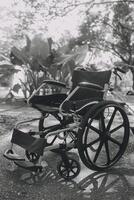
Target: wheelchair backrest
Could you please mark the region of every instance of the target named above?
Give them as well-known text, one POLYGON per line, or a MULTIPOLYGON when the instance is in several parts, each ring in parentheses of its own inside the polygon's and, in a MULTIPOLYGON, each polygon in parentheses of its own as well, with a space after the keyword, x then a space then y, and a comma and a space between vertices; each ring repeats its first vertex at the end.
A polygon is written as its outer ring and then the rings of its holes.
POLYGON ((85 70, 74 70, 72 77, 72 89, 73 89, 81 82, 87 82, 99 85, 100 86, 103 88, 104 88, 104 86, 107 82, 108 84, 111 76, 111 70, 101 71, 97 71, 93 72, 85 70))
POLYGON ((64 112, 69 113, 71 109, 72 110, 78 111, 81 110, 79 113, 80 115, 86 112, 87 107, 85 105, 88 105, 89 103, 90 102, 99 101, 103 100, 104 94, 104 88, 105 84, 108 84, 111 76, 111 70, 95 72, 93 72, 85 70, 86 71, 80 70, 74 70, 72 77, 72 90, 71 90, 69 95, 68 96, 62 104, 61 107, 64 112), (87 84, 83 87, 80 83, 84 82, 82 83, 86 82, 92 84, 87 84), (93 83, 94 84, 101 87, 93 87, 93 83), (84 106, 84 110, 82 107, 84 106))

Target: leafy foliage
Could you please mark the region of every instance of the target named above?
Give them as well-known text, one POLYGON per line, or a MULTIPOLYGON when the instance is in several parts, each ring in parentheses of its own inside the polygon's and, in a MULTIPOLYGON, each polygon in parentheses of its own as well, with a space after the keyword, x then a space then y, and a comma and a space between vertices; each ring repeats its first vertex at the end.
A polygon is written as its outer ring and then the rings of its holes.
POLYGON ((134 25, 132 16, 131 15, 132 11, 133 11, 130 5, 126 2, 122 3, 118 3, 114 8, 113 27, 114 25, 113 33, 113 37, 116 39, 114 44, 113 45, 113 49, 116 54, 125 62, 129 64, 132 62, 132 55, 134 52, 133 45, 132 36, 134 32, 133 28, 132 30, 133 25, 134 25))
MULTIPOLYGON (((21 1, 23 9, 19 8, 20 0, 15 0, 12 13, 16 22, 15 30, 10 37, 14 40, 18 41, 28 33, 32 35, 36 32, 43 32, 44 35, 47 30, 46 23, 45 25, 44 21, 50 22, 53 18, 64 16, 73 10, 81 6, 83 11, 85 12, 85 19, 79 30, 79 36, 76 38, 71 38, 68 43, 60 46, 56 46, 51 38, 45 38, 38 34, 32 40, 26 35, 26 46, 20 49, 15 46, 11 47, 10 59, 13 65, 17 65, 21 66, 25 73, 26 81, 20 80, 21 84, 21 88, 26 97, 32 93, 32 91, 38 87, 43 79, 53 79, 63 81, 69 84, 71 75, 74 68, 82 65, 88 51, 92 52, 94 55, 98 55, 102 51, 107 51, 111 52, 119 59, 131 69, 131 71, 134 71, 133 64, 134 64, 133 53, 134 55, 133 28, 134 24, 133 15, 133 8, 131 1, 121 0, 113 1, 112 5, 110 1, 100 1, 103 5, 103 11, 94 12, 90 12, 91 7, 96 4, 96 8, 98 9, 96 1, 92 0, 88 1, 74 0, 76 1, 68 0, 63 2, 60 0, 52 0, 51 2, 42 0, 25 0, 21 1), (40 19, 40 23, 38 23, 38 19, 40 19), (107 2, 107 5, 104 4, 107 2)), ((2 71, 1 80, 8 77, 8 72, 2 71)), ((15 85, 14 89, 17 93, 19 89, 19 85, 15 85)))
POLYGON ((126 1, 125 1, 122 3, 118 2, 114 7, 113 26, 114 27, 113 31, 114 43, 110 46, 112 46, 112 49, 116 56, 120 58, 122 64, 120 64, 121 68, 125 68, 130 69, 133 75, 133 90, 134 88, 134 43, 133 39, 134 35, 134 26, 133 15, 134 9, 132 5, 126 1))
POLYGON ((1 64, 0 67, 0 85, 4 87, 8 87, 10 85, 10 81, 12 77, 13 74, 18 72, 20 70, 15 69, 13 65, 7 64, 1 64))
MULTIPOLYGON (((52 48, 52 44, 53 42, 51 38, 46 39, 42 38, 41 39, 41 35, 37 35, 31 42, 27 36, 27 44, 25 47, 20 50, 15 47, 14 46, 11 50, 10 58, 12 63, 16 65, 21 65, 25 73, 26 78, 25 82, 21 80, 21 87, 25 97, 26 98, 32 93, 34 89, 37 89, 43 80, 44 79, 52 79, 66 82, 68 85, 72 74, 73 69, 77 66, 75 65, 81 65, 85 57, 88 50, 88 49, 87 45, 86 45, 72 49, 71 48, 67 55, 66 52, 62 52, 62 47, 61 47, 57 49, 56 50, 52 48)), ((13 89, 13 90, 17 91, 19 88, 17 84, 13 89)))

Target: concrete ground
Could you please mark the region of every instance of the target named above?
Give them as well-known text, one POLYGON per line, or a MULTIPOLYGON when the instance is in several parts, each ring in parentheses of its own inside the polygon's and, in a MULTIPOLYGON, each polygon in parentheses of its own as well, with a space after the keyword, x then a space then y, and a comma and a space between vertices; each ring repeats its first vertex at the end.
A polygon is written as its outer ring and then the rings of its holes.
MULTIPOLYGON (((39 113, 30 108, 23 108, 13 109, 14 107, 9 106, 2 104, 4 105, 0 105, 0 115, 7 115, 5 120, 3 121, 3 116, 0 119, 1 130, 0 141, 0 181, 0 199, 5 200, 67 200, 71 200, 75 199, 80 200, 114 200, 134 200, 134 137, 131 132, 128 146, 126 152, 118 162, 115 167, 113 167, 108 171, 99 173, 89 169, 84 166, 80 160, 81 168, 81 172, 73 181, 69 182, 64 181, 56 172, 56 166, 59 160, 59 158, 53 153, 49 154, 46 158, 49 164, 49 165, 43 173, 38 175, 35 175, 28 171, 17 167, 3 157, 3 152, 7 149, 10 144, 10 140, 12 132, 13 125, 19 117, 19 120, 24 119, 24 115, 25 116, 29 115, 29 118, 35 115, 39 117, 39 113), (11 123, 7 116, 14 116, 14 118, 11 123), (6 126, 3 125, 6 123, 6 126)), ((127 99, 131 107, 134 108, 134 97, 132 96, 127 99)), ((132 127, 134 124, 134 116, 129 114, 128 116, 132 127)))

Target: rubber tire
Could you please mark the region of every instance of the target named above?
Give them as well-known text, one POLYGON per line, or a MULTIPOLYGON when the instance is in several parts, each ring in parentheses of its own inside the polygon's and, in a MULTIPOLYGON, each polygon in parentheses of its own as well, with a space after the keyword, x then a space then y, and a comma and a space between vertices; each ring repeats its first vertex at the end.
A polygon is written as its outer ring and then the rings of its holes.
MULTIPOLYGON (((67 181, 69 181, 73 179, 79 175, 81 168, 79 163, 76 159, 69 157, 68 156, 69 161, 70 161, 76 164, 77 170, 74 174, 69 176, 70 175, 66 176, 66 174, 64 175, 61 170, 61 167, 63 167, 62 164, 63 166, 63 161, 62 160, 58 163, 57 168, 57 172, 58 170, 59 175, 67 181)), ((68 169, 67 170, 68 172, 68 169)))
POLYGON ((83 119, 78 132, 78 144, 77 144, 79 155, 82 161, 85 165, 87 167, 93 170, 100 171, 106 170, 107 169, 114 165, 122 156, 124 153, 128 144, 129 138, 130 129, 129 125, 129 121, 127 116, 122 106, 120 106, 120 104, 113 101, 104 101, 95 105, 88 111, 83 119), (121 112, 124 119, 125 125, 125 130, 124 137, 125 137, 122 143, 123 143, 121 150, 116 158, 110 164, 102 166, 98 166, 88 158, 87 157, 85 154, 84 150, 84 146, 82 142, 83 140, 84 135, 84 131, 86 127, 87 123, 90 117, 90 123, 91 123, 94 117, 98 115, 101 110, 110 106, 117 107, 120 111, 121 112))

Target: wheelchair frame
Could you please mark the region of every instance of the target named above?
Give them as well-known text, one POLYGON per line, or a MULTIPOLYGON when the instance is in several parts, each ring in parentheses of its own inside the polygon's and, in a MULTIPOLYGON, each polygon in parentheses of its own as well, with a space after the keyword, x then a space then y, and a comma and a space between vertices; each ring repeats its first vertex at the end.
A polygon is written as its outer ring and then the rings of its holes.
MULTIPOLYGON (((61 162, 58 164, 57 169, 61 177, 67 180, 70 180, 74 178, 79 174, 80 170, 80 166, 79 162, 75 159, 68 156, 68 151, 72 149, 76 148, 83 163, 90 169, 100 171, 105 170, 112 166, 120 159, 124 152, 127 146, 129 138, 129 132, 130 128, 128 118, 124 109, 120 102, 110 101, 105 100, 107 92, 109 91, 109 87, 106 85, 103 90, 98 84, 81 81, 71 92, 68 96, 60 105, 58 114, 53 112, 47 113, 42 112, 41 118, 37 118, 30 120, 23 121, 18 123, 14 129, 11 141, 11 147, 4 153, 4 157, 10 160, 14 161, 14 163, 20 167, 36 172, 41 172, 43 168, 42 163, 42 159, 46 151, 51 151, 60 155, 61 157, 61 162), (64 108, 68 107, 68 102, 80 88, 86 88, 93 89, 98 92, 98 91, 103 93, 103 99, 95 98, 91 101, 77 109, 73 110, 74 104, 68 112, 65 111, 64 108), (30 131, 26 134, 18 130, 19 126, 25 123, 35 121, 39 119, 39 131, 30 131), (49 126, 47 127, 43 127, 44 121, 50 113, 60 122, 58 124, 49 126), (26 159, 21 157, 13 151, 13 146, 14 144, 18 145, 25 149, 25 153, 26 159), (123 129, 124 133, 122 142, 121 143, 110 135, 119 130, 121 133, 120 129, 123 129), (101 150, 103 145, 104 145, 106 151, 106 155, 107 161, 101 164, 100 161, 97 163, 101 150), (109 141, 118 146, 117 152, 112 159, 111 157, 109 147, 108 145, 109 141), (118 121, 118 116, 122 117, 122 124, 118 125, 111 130, 110 129, 114 120, 117 112, 117 116, 116 120, 118 121), (88 139, 92 133, 93 131, 98 137, 94 140, 87 144, 88 139), (106 118, 108 118, 111 110, 113 111, 107 124, 105 124, 106 118), (80 112, 84 110, 88 110, 85 115, 80 112), (103 115, 106 108, 106 113, 107 117, 106 117, 103 115), (58 138, 59 144, 54 144, 58 138), (51 142, 47 141, 53 137, 51 142), (96 128, 96 123, 99 128, 96 128), (40 138, 36 138, 37 135, 40 138), (92 157, 93 154, 95 154, 93 158, 92 157), (63 134, 62 136, 59 134, 63 134)), ((37 94, 44 85, 48 84, 66 88, 65 84, 55 81, 47 80, 34 92, 26 102, 30 104, 31 99, 37 94)))

